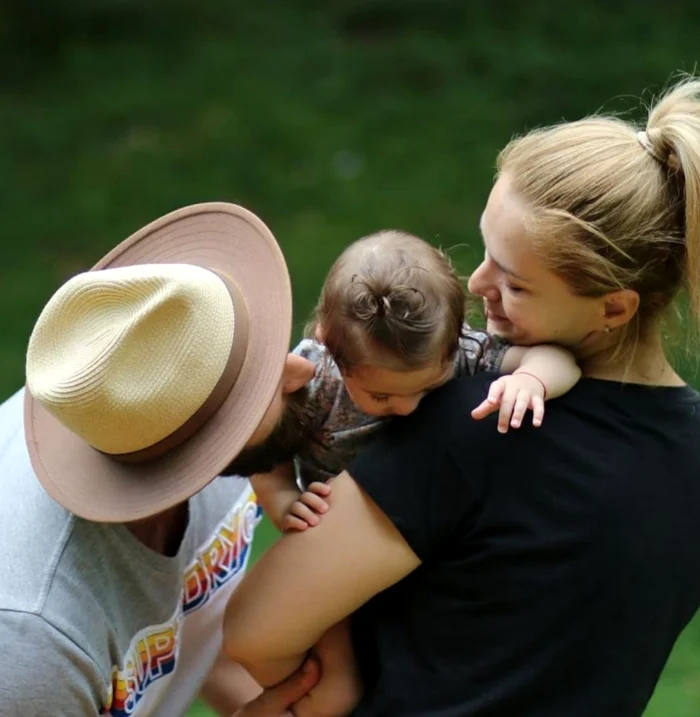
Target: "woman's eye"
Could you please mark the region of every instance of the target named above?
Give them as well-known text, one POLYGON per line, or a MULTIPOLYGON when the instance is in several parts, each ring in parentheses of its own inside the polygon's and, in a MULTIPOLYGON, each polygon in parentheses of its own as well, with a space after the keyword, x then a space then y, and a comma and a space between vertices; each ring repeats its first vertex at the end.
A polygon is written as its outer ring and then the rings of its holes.
POLYGON ((374 401, 378 403, 387 403, 390 397, 386 396, 377 395, 373 395, 371 396, 374 401))
POLYGON ((510 292, 516 294, 524 292, 524 288, 516 286, 511 284, 507 284, 507 287, 510 292))

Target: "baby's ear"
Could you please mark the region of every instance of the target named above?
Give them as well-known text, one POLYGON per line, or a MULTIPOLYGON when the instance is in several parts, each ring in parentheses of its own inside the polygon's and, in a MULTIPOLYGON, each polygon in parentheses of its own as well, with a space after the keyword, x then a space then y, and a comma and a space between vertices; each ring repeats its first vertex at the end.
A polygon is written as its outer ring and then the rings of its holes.
POLYGON ((318 322, 315 328, 314 336, 315 340, 320 343, 324 343, 325 337, 325 333, 323 330, 323 326, 318 322))

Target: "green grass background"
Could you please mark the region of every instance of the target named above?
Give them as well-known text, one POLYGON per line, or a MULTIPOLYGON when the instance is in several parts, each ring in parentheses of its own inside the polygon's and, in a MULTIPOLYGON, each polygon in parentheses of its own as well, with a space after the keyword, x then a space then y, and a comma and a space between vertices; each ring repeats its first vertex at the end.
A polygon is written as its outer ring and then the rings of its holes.
MULTIPOLYGON (((305 321, 330 262, 347 243, 367 232, 393 226, 417 233, 447 249, 466 274, 479 254, 478 217, 490 187, 496 153, 515 132, 604 109, 636 116, 637 98, 651 99, 676 70, 694 70, 699 50, 700 4, 686 0, 585 1, 569 4, 549 0, 492 3, 434 0, 298 0, 221 3, 167 0, 6 0, 0 8, 0 240, 3 260, 0 264, 0 385, 6 395, 22 383, 24 348, 35 317, 55 288, 142 224, 180 205, 212 199, 238 202, 261 214, 278 238, 288 259, 294 287, 297 334, 305 321)), ((700 712, 700 622, 696 620, 680 639, 645 717, 696 717, 700 712)), ((680 351, 677 355, 683 374, 696 383, 693 355, 680 351)), ((257 555, 273 537, 268 525, 257 538, 257 555)), ((207 714, 198 706, 191 715, 207 714)))

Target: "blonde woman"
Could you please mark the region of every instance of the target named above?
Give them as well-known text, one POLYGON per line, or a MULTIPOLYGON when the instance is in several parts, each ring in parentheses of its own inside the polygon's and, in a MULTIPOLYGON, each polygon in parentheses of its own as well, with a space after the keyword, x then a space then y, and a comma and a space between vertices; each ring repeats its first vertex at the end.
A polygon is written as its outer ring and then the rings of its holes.
MULTIPOLYGON (((642 714, 674 643, 700 603, 700 396, 678 376, 663 350, 662 319, 685 284, 695 318, 700 314, 700 81, 678 84, 651 109, 646 127, 598 116, 535 131, 512 141, 499 156, 497 178, 481 219, 485 258, 471 278, 470 290, 483 298, 490 331, 515 344, 558 343, 572 350, 584 376, 570 392, 550 404, 544 425, 499 435, 490 421, 471 421, 469 412, 483 399, 493 378, 485 374, 458 380, 429 394, 411 416, 393 420, 385 433, 333 481, 330 509, 314 529, 284 536, 265 556, 230 599, 225 628, 225 648, 265 685, 275 684, 298 667, 308 650, 333 626, 353 612, 352 635, 365 695, 351 713, 357 717, 412 715, 416 717, 637 717, 642 714)), ((316 698, 335 667, 329 662, 318 687, 294 708, 297 715, 329 714, 316 698)), ((341 706, 347 714, 356 698, 341 706)))

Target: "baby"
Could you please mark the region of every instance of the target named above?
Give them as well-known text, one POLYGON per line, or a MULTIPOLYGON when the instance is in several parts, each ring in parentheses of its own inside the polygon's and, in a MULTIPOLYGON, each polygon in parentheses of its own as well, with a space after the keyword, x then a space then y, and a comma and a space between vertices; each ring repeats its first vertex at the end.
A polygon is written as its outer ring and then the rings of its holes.
POLYGON ((325 281, 307 336, 294 351, 316 364, 315 376, 309 386, 307 414, 313 416, 312 437, 291 465, 251 479, 261 505, 280 530, 303 530, 318 523, 319 517, 329 509, 325 499, 332 489, 325 481, 343 471, 362 447, 380 431, 390 417, 413 413, 426 393, 454 377, 486 371, 506 374, 493 383, 487 399, 471 413, 476 420, 499 410, 498 431, 519 427, 527 410, 533 410, 533 425, 540 426, 544 413, 544 400, 562 395, 578 381, 581 373, 570 352, 555 346, 517 347, 465 325, 465 292, 461 281, 447 257, 427 242, 404 232, 391 230, 372 234, 353 243, 336 260, 325 281))

